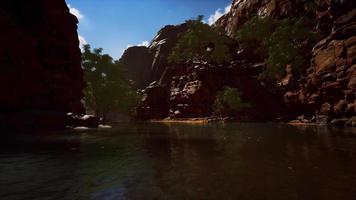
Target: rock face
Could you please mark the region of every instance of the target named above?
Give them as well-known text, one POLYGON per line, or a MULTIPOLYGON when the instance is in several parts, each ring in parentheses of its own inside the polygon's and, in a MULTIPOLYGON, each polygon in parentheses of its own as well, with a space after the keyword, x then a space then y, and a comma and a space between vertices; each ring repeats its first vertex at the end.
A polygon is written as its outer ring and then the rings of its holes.
POLYGON ((122 56, 120 60, 121 63, 125 66, 126 66, 126 77, 130 80, 133 87, 133 88, 137 89, 146 87, 149 83, 150 79, 149 79, 151 71, 152 56, 151 56, 148 48, 143 46, 139 46, 141 47, 131 47, 126 50, 122 56))
POLYGON ((143 91, 145 97, 138 108, 138 118, 189 117, 204 117, 211 116, 213 104, 217 92, 225 86, 238 88, 242 93, 242 98, 251 104, 251 108, 245 113, 240 113, 255 119, 260 119, 270 120, 276 118, 291 119, 301 115, 298 120, 305 123, 310 122, 341 124, 353 124, 351 118, 355 116, 356 74, 355 55, 356 35, 356 12, 354 0, 333 1, 319 0, 302 1, 292 0, 233 0, 231 11, 219 19, 214 26, 225 31, 227 35, 233 38, 238 28, 254 16, 268 16, 275 19, 280 19, 305 16, 318 22, 313 30, 318 30, 324 38, 312 49, 307 50, 306 54, 312 55, 311 63, 309 68, 302 77, 294 76, 290 66, 286 68, 288 75, 275 85, 266 85, 259 81, 257 77, 264 67, 251 61, 244 62, 247 58, 240 58, 236 61, 228 65, 218 66, 205 63, 198 63, 191 65, 165 67, 165 73, 161 78, 153 77, 156 82, 143 91), (154 110, 159 110, 159 115, 154 115, 154 110), (161 98, 153 98, 157 94, 161 98))
MULTIPOLYGON (((43 0, 3 0, 0 4, 0 25, 3 29, 0 33, 0 42, 2 45, 0 49, 0 64, 1 68, 0 81, 1 92, 0 105, 1 116, 5 116, 5 114, 24 113, 32 113, 27 117, 31 117, 35 113, 42 116, 42 112, 59 113, 65 113, 69 112, 80 113, 84 111, 80 101, 82 98, 82 89, 84 88, 83 73, 81 66, 81 56, 77 32, 76 33, 78 20, 71 14, 64 0, 55 0, 51 1, 43 0)), ((6 120, 10 120, 9 117, 2 117, 2 121, 6 120)))
MULTIPOLYGON (((316 45, 312 51, 313 55, 311 63, 311 67, 308 71, 305 76, 300 79, 300 88, 296 90, 295 95, 299 102, 305 105, 309 105, 312 109, 316 111, 317 115, 324 116, 328 122, 334 119, 349 118, 355 115, 356 107, 355 108, 356 85, 356 55, 355 51, 356 47, 356 8, 336 18, 332 23, 332 28, 330 34, 316 45)), ((325 24, 322 17, 318 24, 325 24)), ((326 9, 329 11, 333 9, 326 9)))
POLYGON ((170 25, 166 26, 160 30, 155 38, 151 42, 150 47, 132 47, 127 49, 120 60, 124 65, 127 70, 127 77, 133 82, 133 86, 138 89, 142 89, 149 85, 152 81, 159 81, 164 73, 168 64, 168 57, 172 49, 175 45, 179 38, 179 36, 187 30, 186 24, 182 24, 176 26, 170 25))
POLYGON ((316 14, 309 5, 312 1, 285 0, 233 0, 230 12, 223 16, 216 22, 214 26, 222 28, 229 37, 234 37, 237 30, 242 25, 254 16, 268 16, 277 19, 281 19, 290 17, 303 16, 312 16, 316 14))
POLYGON ((198 63, 182 66, 171 66, 167 71, 166 79, 160 83, 155 82, 143 91, 144 97, 137 109, 137 117, 140 119, 157 119, 169 117, 174 118, 183 118, 206 117, 213 115, 213 105, 218 91, 222 90, 224 86, 228 86, 237 88, 241 91, 243 99, 251 105, 251 108, 243 113, 244 117, 251 120, 266 120, 275 118, 278 114, 283 111, 283 103, 275 96, 267 92, 266 88, 259 83, 258 76, 264 65, 258 65, 252 66, 234 62, 228 65, 214 65, 206 63, 198 63))

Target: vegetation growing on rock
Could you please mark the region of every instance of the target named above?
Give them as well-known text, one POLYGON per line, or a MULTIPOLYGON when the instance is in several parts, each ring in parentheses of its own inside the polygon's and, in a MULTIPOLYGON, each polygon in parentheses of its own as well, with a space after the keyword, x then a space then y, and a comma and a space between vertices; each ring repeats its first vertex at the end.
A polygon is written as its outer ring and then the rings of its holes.
POLYGON ((280 21, 269 18, 254 17, 244 24, 237 32, 236 37, 242 48, 260 59, 266 58, 267 67, 261 75, 260 78, 270 80, 276 78, 276 76, 282 77, 285 73, 284 69, 287 64, 291 64, 295 73, 299 74, 305 71, 305 69, 308 64, 310 58, 306 53, 305 49, 311 49, 314 44, 318 41, 318 34, 312 31, 313 22, 304 18, 288 18, 280 21))
POLYGON ((214 63, 223 63, 232 60, 232 55, 229 47, 231 44, 231 40, 226 36, 220 34, 210 26, 202 22, 202 16, 200 16, 194 20, 189 20, 185 22, 188 26, 188 31, 181 36, 173 50, 168 58, 171 63, 191 63, 197 61, 206 61, 214 63))
POLYGON ((307 54, 305 50, 310 49, 315 45, 318 39, 318 34, 312 31, 310 27, 312 22, 309 21, 305 18, 292 18, 283 20, 277 23, 277 27, 271 36, 265 40, 264 44, 268 49, 267 68, 261 76, 263 78, 269 79, 274 78, 275 75, 285 75, 285 66, 290 63, 293 67, 293 71, 295 74, 299 74, 303 73, 309 64, 310 58, 307 54))
POLYGON ((251 52, 253 57, 257 57, 259 59, 264 59, 267 55, 267 49, 264 44, 264 43, 272 34, 275 28, 276 24, 274 20, 269 17, 262 18, 255 16, 250 20, 243 25, 237 32, 236 35, 236 39, 238 40, 241 47, 244 51, 251 52))
POLYGON ((218 92, 214 104, 214 113, 217 115, 222 115, 233 116, 242 111, 251 106, 247 103, 243 102, 240 91, 238 89, 229 87, 225 87, 223 90, 218 92))
POLYGON ((84 76, 87 86, 84 92, 85 95, 84 100, 86 109, 94 112, 97 116, 105 118, 108 113, 113 110, 118 110, 123 113, 128 113, 136 104, 138 100, 138 94, 130 88, 128 83, 123 76, 123 66, 117 61, 113 60, 113 58, 106 54, 102 54, 102 48, 91 50, 90 45, 85 45, 82 55, 82 65, 84 69, 84 76))

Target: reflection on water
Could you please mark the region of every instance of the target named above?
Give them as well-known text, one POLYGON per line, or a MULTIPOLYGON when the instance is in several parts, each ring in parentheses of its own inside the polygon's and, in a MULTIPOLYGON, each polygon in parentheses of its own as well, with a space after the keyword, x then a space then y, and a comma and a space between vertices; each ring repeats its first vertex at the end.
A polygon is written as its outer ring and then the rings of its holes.
POLYGON ((0 199, 243 199, 345 199, 356 200, 356 137, 352 136, 353 129, 342 130, 325 127, 309 127, 299 128, 286 125, 270 124, 234 124, 188 125, 136 124, 122 124, 112 130, 42 134, 30 137, 22 136, 15 139, 4 138, 0 143, 0 199))

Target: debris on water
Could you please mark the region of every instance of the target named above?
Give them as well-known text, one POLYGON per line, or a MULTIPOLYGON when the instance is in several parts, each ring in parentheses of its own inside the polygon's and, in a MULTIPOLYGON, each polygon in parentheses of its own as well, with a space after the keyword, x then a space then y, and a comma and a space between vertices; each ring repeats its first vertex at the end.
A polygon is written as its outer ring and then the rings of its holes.
POLYGON ((97 127, 103 129, 110 129, 113 127, 109 125, 105 125, 101 124, 97 127))
POLYGON ((75 127, 74 130, 87 130, 90 128, 83 126, 78 126, 80 127, 75 127))

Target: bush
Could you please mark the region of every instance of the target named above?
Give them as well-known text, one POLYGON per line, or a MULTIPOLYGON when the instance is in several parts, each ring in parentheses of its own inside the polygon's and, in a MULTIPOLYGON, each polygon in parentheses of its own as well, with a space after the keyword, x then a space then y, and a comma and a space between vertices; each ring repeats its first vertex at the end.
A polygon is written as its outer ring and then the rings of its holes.
POLYGON ((238 113, 243 111, 251 105, 248 104, 243 102, 241 98, 241 93, 237 90, 239 89, 229 87, 225 87, 222 91, 218 92, 214 103, 214 113, 217 115, 235 115, 238 113))
POLYGON ((252 53, 252 56, 258 57, 264 59, 266 56, 267 49, 264 45, 264 41, 268 39, 272 34, 275 28, 276 24, 276 22, 272 19, 268 17, 263 18, 256 16, 250 20, 243 25, 237 32, 236 34, 236 38, 239 43, 241 48, 248 52, 252 53))
POLYGON ((305 69, 308 64, 310 59, 307 54, 312 47, 317 41, 319 37, 317 33, 312 32, 310 21, 309 21, 304 18, 297 19, 286 19, 279 22, 277 27, 273 34, 264 41, 264 44, 268 49, 267 69, 261 74, 261 78, 266 79, 274 79, 277 74, 283 76, 285 73, 285 67, 287 64, 291 64, 293 68, 295 74, 299 74, 305 71, 305 69))
POLYGON ((278 75, 283 76, 285 73, 285 66, 290 63, 293 67, 294 73, 298 74, 304 71, 306 66, 308 66, 309 58, 305 52, 310 52, 310 50, 315 44, 319 38, 318 34, 311 31, 314 26, 314 22, 305 18, 289 18, 284 20, 278 21, 268 18, 254 17, 243 25, 237 32, 236 37, 242 48, 249 52, 251 52, 256 58, 267 59, 267 66, 263 73, 262 73, 259 78, 269 80, 274 79, 278 75))
POLYGON ((168 59, 170 63, 191 63, 195 61, 206 61, 216 63, 221 63, 228 62, 232 60, 232 55, 229 46, 231 41, 227 36, 221 35, 215 30, 207 24, 202 22, 202 17, 200 16, 195 20, 190 20, 186 21, 188 27, 188 31, 181 36, 176 45, 173 49, 168 59))

